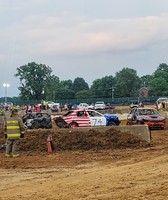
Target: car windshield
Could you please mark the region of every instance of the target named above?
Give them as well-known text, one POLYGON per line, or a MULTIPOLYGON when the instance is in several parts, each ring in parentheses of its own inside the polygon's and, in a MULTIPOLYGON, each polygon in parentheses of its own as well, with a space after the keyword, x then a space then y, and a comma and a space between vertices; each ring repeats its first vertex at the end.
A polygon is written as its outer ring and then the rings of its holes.
POLYGON ((104 104, 104 102, 96 102, 96 104, 104 104))
POLYGON ((93 117, 104 116, 100 113, 95 111, 89 110, 88 112, 89 116, 93 117))
POLYGON ((139 111, 139 115, 159 115, 159 114, 156 110, 152 109, 142 109, 140 110, 139 111))

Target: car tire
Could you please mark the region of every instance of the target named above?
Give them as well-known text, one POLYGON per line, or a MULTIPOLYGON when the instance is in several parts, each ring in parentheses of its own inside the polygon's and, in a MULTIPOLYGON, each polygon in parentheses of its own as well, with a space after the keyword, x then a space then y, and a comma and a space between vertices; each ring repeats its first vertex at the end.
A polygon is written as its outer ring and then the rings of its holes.
POLYGON ((131 125, 131 123, 130 122, 126 122, 126 125, 131 125))
POLYGON ((80 127, 79 126, 76 122, 71 122, 73 123, 70 123, 69 127, 70 125, 70 128, 80 127))
POLYGON ((32 129, 36 129, 40 128, 40 125, 37 121, 33 121, 32 124, 32 129))
POLYGON ((116 123, 113 121, 109 121, 108 124, 108 126, 116 126, 116 123))
POLYGON ((145 123, 142 121, 137 121, 137 124, 141 125, 145 123))

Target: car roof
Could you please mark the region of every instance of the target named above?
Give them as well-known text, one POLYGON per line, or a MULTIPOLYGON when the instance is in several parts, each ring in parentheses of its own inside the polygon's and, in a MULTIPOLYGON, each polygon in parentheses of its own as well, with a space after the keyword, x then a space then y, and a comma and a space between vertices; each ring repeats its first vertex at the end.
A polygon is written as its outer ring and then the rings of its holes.
POLYGON ((162 98, 158 98, 157 101, 157 102, 160 101, 167 101, 168 99, 167 97, 160 97, 162 98))

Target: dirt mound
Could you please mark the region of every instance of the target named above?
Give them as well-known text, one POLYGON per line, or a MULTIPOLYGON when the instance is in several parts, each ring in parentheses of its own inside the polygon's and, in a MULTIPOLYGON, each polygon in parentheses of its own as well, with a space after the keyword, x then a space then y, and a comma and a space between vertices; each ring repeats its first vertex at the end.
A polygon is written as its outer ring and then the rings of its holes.
MULTIPOLYGON (((44 129, 28 131, 25 133, 25 137, 21 140, 20 149, 21 151, 25 151, 32 152, 30 151, 46 152, 47 150, 47 139, 50 134, 52 136, 55 149, 55 151, 76 150, 98 150, 105 149, 120 148, 124 148, 131 147, 129 148, 142 147, 150 146, 147 142, 143 141, 137 137, 132 135, 128 133, 123 133, 112 128, 109 129, 109 130, 102 132, 97 131, 99 130, 89 129, 89 131, 81 131, 73 129, 67 129, 63 132, 58 130, 53 131, 52 129, 48 130, 44 130, 44 129)), ((1 134, 0 140, 0 144, 3 144, 5 140, 1 134)))

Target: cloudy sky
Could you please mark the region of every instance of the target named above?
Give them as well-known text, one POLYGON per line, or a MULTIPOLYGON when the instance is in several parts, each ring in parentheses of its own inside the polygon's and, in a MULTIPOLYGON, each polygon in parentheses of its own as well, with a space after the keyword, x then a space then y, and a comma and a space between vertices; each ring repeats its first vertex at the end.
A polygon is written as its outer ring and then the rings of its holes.
POLYGON ((19 92, 17 88, 19 85, 19 79, 14 77, 17 68, 30 62, 35 62, 39 64, 44 64, 51 67, 54 74, 62 80, 66 80, 71 79, 72 81, 77 77, 82 77, 90 86, 95 79, 111 75, 115 76, 115 73, 126 67, 132 68, 136 70, 138 75, 141 76, 153 73, 161 63, 168 63, 168 0, 0 0, 0 67, 1 77, 0 82, 1 86, 0 93, 0 97, 5 96, 5 88, 2 83, 9 83, 10 85, 7 91, 8 96, 18 96, 19 92))

